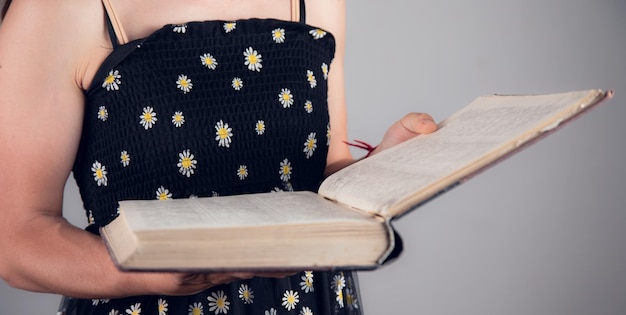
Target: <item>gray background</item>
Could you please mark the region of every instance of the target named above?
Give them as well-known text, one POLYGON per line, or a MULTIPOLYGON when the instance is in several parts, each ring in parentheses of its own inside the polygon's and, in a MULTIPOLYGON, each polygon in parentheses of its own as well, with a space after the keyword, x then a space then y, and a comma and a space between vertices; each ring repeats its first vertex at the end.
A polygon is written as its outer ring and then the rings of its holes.
MULTIPOLYGON (((597 314, 626 314, 626 166, 626 139, 626 106, 626 0, 563 0, 389 1, 357 0, 348 2, 347 94, 351 137, 377 144, 386 127, 409 111, 429 112, 439 121, 480 95, 495 93, 548 93, 593 88, 614 89, 615 98, 542 141, 397 221, 395 225, 405 241, 405 251, 399 260, 375 271, 360 272, 362 301, 367 314, 597 314)), ((0 314, 53 314, 58 301, 58 296, 29 293, 13 289, 0 282, 0 314)), ((68 184, 65 213, 72 221, 83 226, 83 215, 74 182, 68 184)))

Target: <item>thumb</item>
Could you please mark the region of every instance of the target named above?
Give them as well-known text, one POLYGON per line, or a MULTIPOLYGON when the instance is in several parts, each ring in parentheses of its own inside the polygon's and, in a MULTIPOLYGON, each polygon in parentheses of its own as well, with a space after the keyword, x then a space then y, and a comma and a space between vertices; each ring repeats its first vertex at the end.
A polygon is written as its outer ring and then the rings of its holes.
POLYGON ((408 131, 415 134, 428 134, 433 132, 437 130, 437 125, 434 120, 430 115, 423 113, 409 113, 400 120, 400 124, 408 131))

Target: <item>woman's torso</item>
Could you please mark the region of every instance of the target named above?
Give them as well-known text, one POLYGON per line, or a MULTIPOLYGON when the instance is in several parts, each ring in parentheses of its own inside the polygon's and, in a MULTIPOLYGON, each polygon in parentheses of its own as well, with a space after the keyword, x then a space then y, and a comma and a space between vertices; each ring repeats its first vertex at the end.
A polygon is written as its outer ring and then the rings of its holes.
MULTIPOLYGON (((332 34, 308 24, 267 18, 222 20, 170 24, 135 40, 117 47, 102 63, 87 91, 83 135, 73 171, 81 192, 93 232, 100 226, 108 223, 116 214, 117 201, 123 199, 161 199, 291 190, 315 190, 323 177, 328 147, 329 123, 327 97, 328 93, 327 74, 334 55, 335 43, 332 34)), ((134 297, 118 300, 72 300, 73 310, 95 313, 146 314, 148 309, 159 311, 165 302, 170 314, 193 313, 200 310, 217 314, 282 313, 322 314, 358 312, 357 285, 349 272, 305 273, 282 279, 257 278, 215 287, 197 295, 186 297, 134 297)))

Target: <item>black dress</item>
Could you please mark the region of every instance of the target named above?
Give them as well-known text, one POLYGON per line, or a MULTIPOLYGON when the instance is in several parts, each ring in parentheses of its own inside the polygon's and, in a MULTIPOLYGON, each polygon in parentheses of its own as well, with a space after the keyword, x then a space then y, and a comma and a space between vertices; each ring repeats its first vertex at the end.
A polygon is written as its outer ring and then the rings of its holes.
MULTIPOLYGON (((83 134, 73 172, 77 181, 90 224, 87 230, 97 234, 98 227, 108 224, 117 214, 117 201, 127 199, 153 199, 186 198, 275 191, 316 190, 323 179, 330 133, 327 100, 327 74, 336 49, 332 34, 304 23, 267 19, 193 22, 180 25, 167 25, 146 38, 117 46, 103 64, 87 92, 83 134)), ((144 315, 149 314, 257 314, 261 315, 288 314, 361 314, 356 277, 350 272, 304 272, 284 279, 255 278, 214 287, 195 295, 182 297, 162 296, 141 296, 118 299, 65 299, 66 314, 144 315)))

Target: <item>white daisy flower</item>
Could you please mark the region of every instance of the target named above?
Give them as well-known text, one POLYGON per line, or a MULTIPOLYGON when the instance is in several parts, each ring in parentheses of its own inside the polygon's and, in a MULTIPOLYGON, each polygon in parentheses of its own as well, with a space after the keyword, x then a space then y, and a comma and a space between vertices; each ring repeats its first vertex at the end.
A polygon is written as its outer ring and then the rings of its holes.
POLYGON ((157 304, 158 302, 158 315, 167 315, 168 308, 168 304, 166 300, 164 299, 159 298, 157 304))
POLYGON ((247 165, 240 165, 237 171, 237 174, 240 179, 240 180, 244 180, 248 175, 247 165))
POLYGON ((334 276, 331 285, 331 289, 333 289, 335 291, 342 291, 346 284, 344 275, 342 274, 338 274, 334 276))
POLYGON ((309 31, 309 34, 315 39, 319 39, 323 38, 327 33, 323 30, 318 28, 317 29, 313 29, 309 31))
POLYGON ((323 78, 326 80, 328 79, 328 75, 329 71, 328 65, 326 63, 322 63, 321 68, 323 74, 323 78))
POLYGON ((233 89, 239 91, 243 87, 243 83, 242 79, 238 77, 234 77, 231 83, 231 85, 233 89))
POLYGON ((110 315, 120 315, 119 311, 114 309, 113 309, 107 314, 110 315))
POLYGON ((171 198, 172 196, 168 189, 167 189, 163 186, 162 186, 158 188, 156 192, 156 199, 161 200, 167 200, 171 198))
POLYGON ((105 106, 100 106, 98 112, 98 119, 103 120, 101 121, 106 121, 108 118, 108 111, 105 106))
POLYGON ((111 70, 104 80, 102 86, 102 87, 107 89, 107 91, 115 90, 119 90, 119 86, 121 83, 121 75, 120 75, 118 70, 111 70))
POLYGON ((265 310, 264 315, 276 315, 278 314, 276 309, 272 308, 268 309, 270 310, 265 310))
POLYGON ((307 159, 311 157, 317 147, 317 143, 316 134, 317 133, 313 132, 308 135, 308 137, 306 141, 305 140, 303 152, 305 153, 307 159))
POLYGON ((137 303, 135 304, 130 306, 130 308, 126 309, 126 314, 131 315, 140 315, 141 313, 141 303, 137 303))
POLYGON ((153 127, 157 120, 157 114, 156 114, 151 106, 148 106, 143 108, 143 114, 139 116, 140 120, 140 124, 147 130, 153 127))
POLYGON ((178 24, 173 27, 173 32, 177 33, 182 34, 186 33, 187 29, 187 24, 178 24))
POLYGON ((278 29, 274 29, 271 33, 272 33, 272 39, 277 43, 284 43, 285 39, 285 30, 281 28, 276 28, 278 29))
POLYGON ((120 156, 120 161, 123 166, 123 167, 127 167, 129 165, 130 161, 130 157, 127 151, 123 150, 125 151, 121 151, 120 156))
POLYGON ((95 222, 95 218, 94 218, 92 210, 90 210, 89 209, 88 214, 87 220, 89 225, 96 223, 95 222))
POLYGON ((310 100, 306 100, 305 102, 304 109, 305 109, 307 113, 312 113, 313 111, 313 105, 311 101, 310 100))
POLYGON ((304 271, 304 277, 306 277, 306 278, 311 280, 311 282, 313 281, 314 273, 314 272, 310 270, 308 271, 304 271))
POLYGON ((176 81, 177 87, 178 88, 184 92, 185 94, 189 92, 192 89, 193 85, 191 81, 186 75, 182 74, 178 76, 178 80, 176 81))
POLYGON ((290 90, 286 88, 283 88, 279 94, 278 97, 279 101, 283 106, 283 108, 287 108, 291 106, 294 102, 293 95, 292 95, 290 90))
POLYGON ((203 315, 203 307, 201 303, 199 302, 197 302, 190 305, 189 304, 188 313, 190 315, 203 315))
POLYGON ((96 182, 98 186, 107 186, 108 183, 106 167, 96 160, 92 165, 91 170, 93 173, 94 179, 96 182))
POLYGON ((347 287, 346 292, 345 301, 349 308, 350 309, 352 310, 360 308, 359 307, 359 306, 356 294, 354 293, 352 289, 348 288, 347 287))
POLYGON ((261 135, 264 134, 266 128, 265 123, 263 120, 258 120, 256 124, 255 125, 255 130, 257 133, 257 135, 261 135))
POLYGON ((244 304, 249 304, 253 303, 254 295, 252 290, 245 284, 241 284, 241 285, 238 291, 239 295, 239 297, 243 302, 244 300, 244 304))
POLYGON ((233 129, 229 127, 227 123, 225 123, 221 120, 215 125, 216 135, 215 140, 218 141, 218 145, 220 146, 229 147, 232 141, 231 137, 233 136, 232 130, 233 129))
POLYGON ((293 192, 294 191, 293 187, 291 183, 287 181, 288 182, 283 182, 283 191, 293 192))
POLYGON ((289 161, 285 158, 280 164, 280 168, 279 172, 281 180, 284 182, 290 181, 289 180, 292 172, 292 168, 289 161))
POLYGON ((343 291, 341 290, 337 291, 336 292, 336 301, 341 309, 342 307, 343 309, 344 305, 343 291))
POLYGON ((244 63, 248 68, 249 70, 254 71, 260 72, 260 70, 262 67, 262 55, 260 54, 255 50, 251 47, 248 47, 244 52, 243 54, 245 58, 244 59, 244 63))
POLYGON ((328 123, 327 126, 327 130, 326 135, 327 141, 326 145, 329 146, 330 144, 331 136, 331 132, 330 123, 328 123))
POLYGON ((311 271, 307 271, 301 278, 303 280, 300 284, 301 290, 302 290, 306 293, 314 292, 313 281, 313 274, 311 271))
POLYGON ((171 122, 177 127, 181 127, 185 122, 185 118, 182 112, 183 111, 176 111, 172 117, 171 116, 172 120, 171 122))
POLYGON ((109 299, 92 299, 92 305, 97 306, 99 304, 104 304, 109 302, 111 300, 109 299))
POLYGON ((299 315, 313 315, 313 314, 312 310, 308 307, 303 307, 300 312, 299 315))
POLYGON ((208 53, 203 54, 205 55, 200 56, 201 61, 202 65, 203 65, 212 70, 215 70, 218 64, 217 60, 210 54, 208 53))
POLYGON ((299 295, 297 291, 290 290, 286 290, 284 294, 282 300, 282 306, 289 311, 293 310, 296 306, 299 301, 299 295))
POLYGON ((315 88, 317 84, 316 78, 315 77, 313 71, 309 70, 307 70, 307 80, 309 83, 311 88, 315 88))
POLYGON ((219 290, 221 291, 211 293, 211 296, 207 297, 209 301, 209 311, 214 311, 216 315, 217 314, 221 313, 225 314, 228 312, 230 303, 231 302, 227 301, 227 297, 224 293, 224 291, 219 290))
POLYGON ((227 22, 223 24, 223 28, 226 33, 230 33, 232 31, 236 29, 236 22, 227 22))
POLYGON ((180 153, 179 154, 179 162, 177 163, 177 167, 179 167, 179 172, 183 175, 189 177, 194 174, 194 170, 196 169, 197 162, 198 161, 194 159, 194 155, 190 153, 189 149, 188 149, 180 153))

